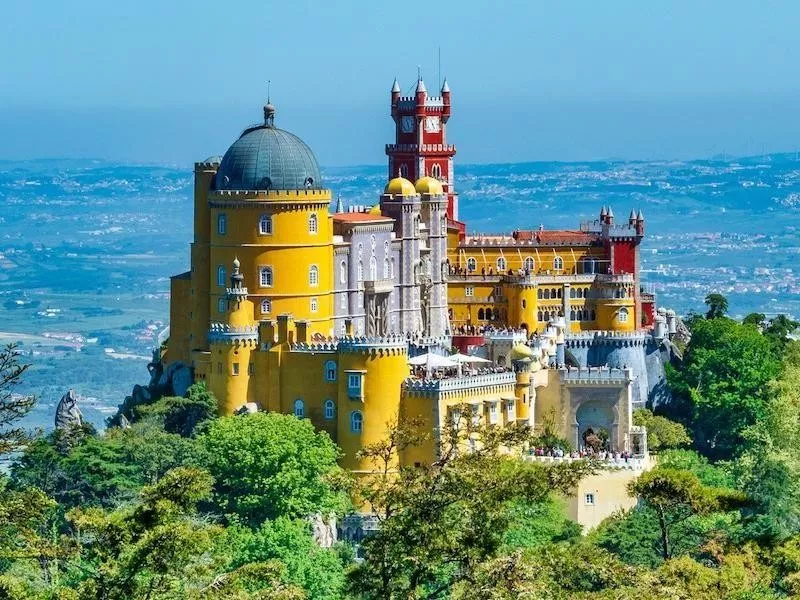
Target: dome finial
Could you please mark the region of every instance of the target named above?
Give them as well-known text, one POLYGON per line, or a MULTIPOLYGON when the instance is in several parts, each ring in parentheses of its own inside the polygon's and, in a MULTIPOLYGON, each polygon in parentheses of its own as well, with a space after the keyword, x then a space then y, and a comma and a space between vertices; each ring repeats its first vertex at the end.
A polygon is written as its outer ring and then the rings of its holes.
POLYGON ((270 127, 274 126, 275 107, 272 105, 270 96, 271 94, 271 80, 268 80, 267 85, 267 102, 264 107, 264 125, 270 127))

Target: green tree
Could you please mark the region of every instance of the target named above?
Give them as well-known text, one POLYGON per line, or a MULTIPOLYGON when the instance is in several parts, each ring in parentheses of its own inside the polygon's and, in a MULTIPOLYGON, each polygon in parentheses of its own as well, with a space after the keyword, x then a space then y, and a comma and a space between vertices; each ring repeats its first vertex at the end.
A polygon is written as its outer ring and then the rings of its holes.
POLYGON ((392 428, 387 439, 364 449, 361 455, 373 464, 374 475, 360 479, 357 494, 380 523, 378 531, 363 541, 365 560, 350 571, 348 579, 350 592, 364 599, 445 598, 456 582, 472 581, 478 565, 496 555, 513 520, 508 508, 510 502, 534 503, 546 501, 551 492, 570 493, 580 478, 594 469, 587 461, 550 466, 529 462, 503 452, 503 448, 519 448, 531 439, 531 430, 525 426, 473 428, 469 419, 463 428, 451 422, 445 424, 440 457, 431 465, 397 467, 398 456, 424 441, 425 436, 415 436, 413 424, 404 423, 392 428), (478 438, 473 452, 466 452, 467 437, 478 438))
POLYGON ((735 509, 743 505, 745 500, 744 495, 737 491, 703 486, 699 479, 692 472, 658 467, 643 474, 628 485, 629 494, 637 497, 656 513, 660 539, 660 554, 664 560, 671 558, 674 552, 674 543, 671 537, 676 525, 696 515, 703 515, 735 509))
POLYGON ((780 360, 771 341, 754 328, 726 318, 708 320, 699 320, 693 325, 692 338, 679 369, 668 369, 669 383, 679 403, 683 401, 691 410, 690 420, 694 434, 695 447, 707 456, 718 459, 732 457, 743 445, 743 431, 764 417, 770 394, 767 384, 779 374, 780 360))
POLYGON ((503 550, 511 550, 519 548, 533 548, 540 547, 553 542, 574 541, 580 538, 582 528, 581 525, 567 518, 565 500, 551 496, 535 503, 516 501, 508 502, 505 508, 508 512, 508 525, 503 537, 503 550))
POLYGON ((633 414, 633 421, 634 425, 646 426, 647 432, 647 441, 649 450, 657 453, 661 450, 685 446, 691 443, 691 439, 685 427, 681 424, 659 415, 654 415, 652 411, 643 408, 641 409, 636 409, 633 414))
POLYGON ((784 349, 788 342, 788 336, 796 330, 800 324, 799 322, 790 319, 781 313, 769 321, 763 330, 764 335, 774 340, 778 348, 784 349))
POLYGON ((36 397, 22 395, 15 391, 23 381, 23 376, 31 366, 20 362, 21 353, 17 344, 9 344, 0 351, 0 458, 9 453, 20 449, 29 441, 29 437, 25 429, 17 426, 20 419, 30 412, 36 403, 36 397))
POLYGON ((750 313, 741 321, 745 325, 750 325, 754 326, 760 330, 764 329, 766 322, 766 316, 762 313, 750 313))
POLYGON ((301 518, 317 512, 325 513, 343 509, 344 499, 334 486, 341 472, 336 463, 340 452, 325 432, 318 432, 308 420, 297 419, 293 416, 274 413, 257 413, 249 415, 224 417, 211 422, 206 432, 198 439, 205 451, 205 465, 216 479, 214 501, 223 512, 236 515, 254 527, 266 520, 280 517, 301 518))
POLYGON ((207 388, 203 381, 190 386, 185 397, 164 397, 149 405, 143 405, 137 408, 137 413, 145 418, 149 416, 161 419, 165 431, 187 437, 192 436, 202 426, 217 416, 217 399, 207 388))
POLYGON ((705 298, 704 303, 709 307, 706 315, 706 319, 714 319, 724 317, 728 310, 728 301, 722 294, 714 293, 710 293, 705 298))
POLYGON ((250 563, 265 563, 276 560, 285 566, 281 580, 288 585, 293 585, 304 590, 310 600, 336 600, 342 597, 345 577, 344 565, 339 554, 333 550, 322 549, 313 540, 308 521, 280 517, 272 521, 266 521, 256 530, 240 526, 229 526, 225 536, 225 544, 232 556, 229 569, 236 570, 250 563))

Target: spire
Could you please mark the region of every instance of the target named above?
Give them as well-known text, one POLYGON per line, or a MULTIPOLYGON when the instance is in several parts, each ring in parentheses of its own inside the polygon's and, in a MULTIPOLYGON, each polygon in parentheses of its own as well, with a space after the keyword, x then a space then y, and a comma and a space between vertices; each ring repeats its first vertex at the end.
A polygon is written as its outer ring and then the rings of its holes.
POLYGON ((425 92, 427 92, 425 85, 421 77, 422 76, 419 76, 416 88, 416 93, 425 92))
POLYGON ((642 212, 641 209, 638 212, 637 216, 637 220, 642 221, 644 221, 644 217, 642 212))
POLYGON ((276 110, 274 105, 270 104, 269 99, 266 105, 265 105, 263 110, 264 114, 264 125, 267 127, 274 127, 274 118, 276 110))
POLYGON ((606 207, 604 204, 601 209, 600 214, 601 219, 607 215, 607 212, 606 207))
POLYGON ((337 213, 341 213, 345 212, 343 202, 340 194, 339 196, 338 194, 337 199, 335 211, 337 213))
POLYGON ((400 93, 401 90, 398 81, 395 77, 391 91, 393 93, 400 93))
POLYGON ((241 301, 247 298, 248 292, 247 288, 244 285, 244 277, 240 271, 240 262, 237 256, 233 262, 233 270, 230 279, 231 283, 231 287, 226 290, 229 302, 229 309, 231 300, 232 301, 236 302, 237 308, 241 301))
POLYGON ((629 216, 629 221, 633 221, 636 220, 636 211, 632 209, 629 216))
POLYGON ((614 217, 613 211, 611 207, 612 206, 609 206, 607 212, 607 217, 611 219, 612 218, 614 217))
POLYGON ((441 89, 442 94, 451 92, 450 91, 450 90, 447 80, 446 76, 445 78, 441 89))

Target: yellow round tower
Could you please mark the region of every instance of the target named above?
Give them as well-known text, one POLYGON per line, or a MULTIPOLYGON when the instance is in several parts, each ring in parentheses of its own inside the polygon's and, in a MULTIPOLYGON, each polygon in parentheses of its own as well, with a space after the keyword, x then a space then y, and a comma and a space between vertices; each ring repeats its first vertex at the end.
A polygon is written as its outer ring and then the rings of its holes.
POLYGON ((597 300, 597 328, 602 330, 621 331, 633 331, 637 329, 635 314, 635 299, 633 285, 623 284, 616 284, 603 287, 603 298, 597 300))
POLYGON ((276 315, 287 313, 308 323, 309 333, 331 334, 333 307, 332 289, 333 239, 328 210, 332 192, 322 186, 320 171, 312 151, 301 139, 274 126, 275 109, 270 103, 264 107, 264 123, 248 128, 224 155, 216 175, 215 189, 209 193, 210 218, 211 222, 209 273, 211 321, 224 311, 226 268, 236 255, 241 262, 242 270, 250 282, 250 295, 254 309, 252 317, 256 320, 273 319, 276 315))
POLYGON ((234 258, 230 287, 226 289, 224 318, 211 324, 208 335, 210 351, 210 363, 207 380, 209 388, 218 400, 218 409, 221 414, 230 414, 246 403, 251 400, 251 377, 255 374, 254 354, 258 347, 258 326, 253 317, 253 304, 248 298, 248 289, 243 285, 244 278, 240 271, 240 261, 234 258))

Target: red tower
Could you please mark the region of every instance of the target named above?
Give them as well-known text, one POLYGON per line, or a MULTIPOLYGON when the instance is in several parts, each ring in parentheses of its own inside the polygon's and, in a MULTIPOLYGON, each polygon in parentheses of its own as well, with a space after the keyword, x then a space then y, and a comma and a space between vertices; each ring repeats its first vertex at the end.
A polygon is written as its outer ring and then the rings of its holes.
POLYGON ((464 227, 458 221, 458 197, 454 187, 453 157, 456 153, 456 147, 446 143, 446 128, 451 112, 451 94, 446 79, 443 84, 440 97, 429 96, 422 78, 418 79, 414 96, 401 96, 400 86, 395 79, 391 92, 391 114, 396 126, 395 143, 385 145, 388 158, 389 179, 400 175, 412 181, 424 176, 432 176, 440 181, 448 198, 447 215, 451 225, 464 227))

